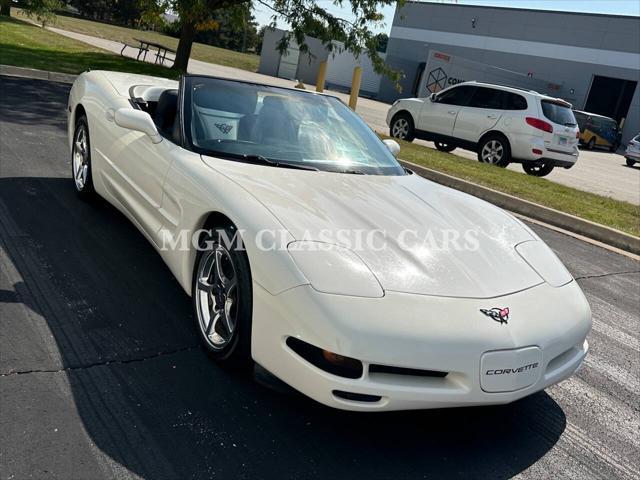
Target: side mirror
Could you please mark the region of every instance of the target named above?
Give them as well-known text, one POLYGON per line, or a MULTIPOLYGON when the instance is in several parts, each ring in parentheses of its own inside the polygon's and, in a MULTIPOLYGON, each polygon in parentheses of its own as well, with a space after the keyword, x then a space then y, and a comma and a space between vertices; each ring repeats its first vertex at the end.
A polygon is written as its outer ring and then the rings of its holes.
POLYGON ((429 98, 431 102, 435 102, 436 100, 436 93, 432 93, 429 97, 429 98))
POLYGON ((152 142, 157 144, 161 142, 162 138, 158 131, 158 130, 150 115, 144 111, 127 108, 119 108, 114 115, 114 121, 120 127, 141 132, 149 136, 152 142))
POLYGON ((394 157, 397 157, 400 151, 400 145, 394 140, 390 139, 386 139, 382 141, 387 147, 394 157))

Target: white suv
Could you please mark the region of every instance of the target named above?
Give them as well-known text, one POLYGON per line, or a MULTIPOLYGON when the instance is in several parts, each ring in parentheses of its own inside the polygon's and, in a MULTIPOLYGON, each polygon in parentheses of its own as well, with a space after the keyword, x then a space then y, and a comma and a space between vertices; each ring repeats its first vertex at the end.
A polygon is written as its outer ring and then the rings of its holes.
POLYGON ((536 176, 544 176, 549 174, 555 166, 570 168, 576 163, 578 156, 579 129, 570 104, 562 100, 519 88, 476 82, 461 83, 425 98, 398 99, 389 110, 386 121, 390 128, 391 136, 409 141, 415 138, 433 141, 439 150, 449 152, 458 147, 477 152, 479 161, 504 167, 512 162, 521 163, 525 173, 536 176))

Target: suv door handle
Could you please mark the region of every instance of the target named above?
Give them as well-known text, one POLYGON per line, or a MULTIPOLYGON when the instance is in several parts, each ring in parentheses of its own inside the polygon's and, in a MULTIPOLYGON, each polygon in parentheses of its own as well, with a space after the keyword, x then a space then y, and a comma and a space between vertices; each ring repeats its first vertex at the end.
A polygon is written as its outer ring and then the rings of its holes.
POLYGON ((458 111, 448 111, 448 114, 455 115, 457 112, 458 111))
POLYGON ((487 118, 490 119, 497 119, 498 117, 494 115, 487 115, 487 118))

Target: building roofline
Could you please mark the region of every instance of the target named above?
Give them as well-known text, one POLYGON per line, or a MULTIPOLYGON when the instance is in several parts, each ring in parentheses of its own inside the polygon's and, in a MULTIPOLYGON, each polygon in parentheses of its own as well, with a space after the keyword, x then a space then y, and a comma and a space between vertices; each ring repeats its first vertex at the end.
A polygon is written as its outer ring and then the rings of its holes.
MULTIPOLYGON (((557 14, 581 16, 590 16, 625 19, 640 19, 640 16, 635 15, 613 14, 590 12, 575 12, 560 10, 536 9, 516 7, 482 5, 462 4, 446 4, 437 2, 433 0, 407 0, 404 5, 405 6, 412 4, 432 5, 440 7, 453 8, 475 8, 491 10, 516 11, 529 12, 535 12, 557 14)), ((399 9, 396 6, 396 11, 399 9)))

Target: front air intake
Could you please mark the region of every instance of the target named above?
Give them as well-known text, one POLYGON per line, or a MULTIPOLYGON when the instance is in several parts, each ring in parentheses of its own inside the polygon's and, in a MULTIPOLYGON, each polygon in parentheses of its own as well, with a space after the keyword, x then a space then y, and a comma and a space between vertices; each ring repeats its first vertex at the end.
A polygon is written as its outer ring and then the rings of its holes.
POLYGON ((333 390, 333 395, 341 399, 358 402, 371 403, 375 403, 380 401, 382 397, 374 395, 363 394, 338 390, 333 390))
POLYGON ((369 373, 381 373, 394 375, 415 376, 422 377, 443 378, 447 376, 448 372, 437 371, 407 368, 372 364, 369 367, 369 373))

